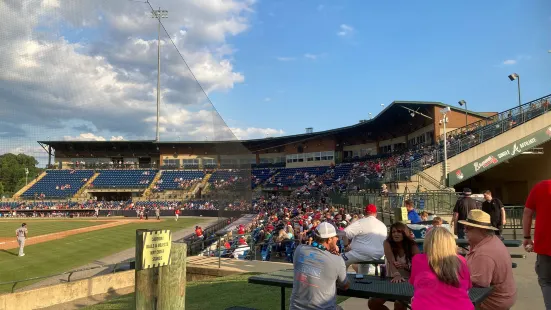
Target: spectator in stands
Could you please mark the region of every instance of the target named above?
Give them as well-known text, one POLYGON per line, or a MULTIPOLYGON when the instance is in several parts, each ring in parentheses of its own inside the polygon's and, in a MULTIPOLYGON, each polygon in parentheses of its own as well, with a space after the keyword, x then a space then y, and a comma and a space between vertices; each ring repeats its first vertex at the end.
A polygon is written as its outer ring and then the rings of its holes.
POLYGON ((443 223, 443 221, 441 217, 434 217, 432 221, 432 225, 433 229, 435 227, 441 227, 443 223))
POLYGON ((469 310, 474 308, 467 291, 472 287, 472 284, 466 260, 461 255, 457 255, 454 235, 447 228, 437 227, 426 235, 423 247, 425 254, 415 255, 412 260, 411 276, 409 281, 414 287, 414 297, 412 300, 412 309, 423 309, 427 310, 440 309, 445 305, 445 308, 449 310, 469 310))
POLYGON ((465 238, 464 226, 458 221, 465 221, 468 216, 470 211, 478 208, 475 200, 470 197, 472 193, 471 189, 467 188, 464 188, 463 193, 463 197, 457 201, 453 211, 453 220, 454 232, 460 240, 465 238))
MULTIPOLYGON (((411 235, 409 228, 401 222, 396 222, 390 226, 391 233, 384 242, 384 251, 387 269, 387 273, 386 276, 391 278, 391 282, 394 283, 404 282, 406 278, 409 278, 411 271, 411 265, 413 257, 420 253, 419 249, 411 235)), ((389 310, 384 304, 386 300, 379 298, 370 298, 368 302, 369 309, 374 310, 389 310)), ((397 310, 407 309, 403 303, 395 302, 394 309, 397 310)))
POLYGON ((471 275, 471 279, 474 286, 481 287, 493 287, 491 294, 487 297, 481 305, 479 309, 486 310, 503 310, 510 309, 514 304, 516 300, 516 285, 513 277, 512 266, 512 261, 509 252, 501 240, 493 233, 498 230, 491 225, 491 219, 490 215, 480 210, 475 209, 470 211, 466 220, 461 220, 460 223, 464 226, 465 234, 470 246, 470 250, 467 256, 467 262, 471 275))
MULTIPOLYGON (((348 252, 341 254, 347 266, 353 265, 361 262, 381 259, 383 257, 384 253, 383 243, 387 237, 387 228, 384 223, 377 219, 377 209, 375 205, 371 204, 365 208, 366 217, 356 221, 343 230, 349 242, 348 252)), ((352 266, 356 271, 365 274, 369 274, 369 265, 362 265, 362 267, 367 267, 367 270, 358 270, 358 266, 352 266)))
POLYGON ((492 226, 499 229, 495 232, 496 235, 501 237, 502 233, 503 226, 506 222, 506 218, 505 211, 503 204, 499 199, 493 198, 490 190, 486 190, 483 194, 485 200, 482 204, 482 211, 483 211, 489 214, 491 218, 491 222, 492 226))
POLYGON ((200 226, 196 226, 195 229, 195 233, 197 238, 199 239, 203 239, 204 237, 203 231, 201 227, 200 226))
POLYGON ((337 234, 334 226, 328 223, 322 223, 316 227, 315 240, 312 246, 306 245, 299 245, 296 250, 293 258, 294 272, 294 280, 292 294, 290 300, 290 310, 317 309, 343 309, 336 302, 336 283, 344 290, 348 289, 349 285, 347 278, 346 267, 344 262, 338 254, 338 249, 336 244, 338 240, 337 234))
POLYGON ((551 220, 551 208, 549 204, 551 200, 551 180, 545 180, 535 185, 532 189, 526 202, 523 217, 524 240, 523 244, 527 252, 533 251, 537 253, 537 257, 535 270, 538 277, 538 281, 543 293, 544 303, 547 310, 551 310, 551 225, 548 224, 551 220), (532 242, 531 233, 532 222, 534 211, 536 214, 536 224, 534 238, 532 242))
POLYGON ((418 213, 414 210, 414 205, 413 201, 408 199, 408 200, 405 201, 405 206, 408 212, 408 219, 412 224, 416 224, 422 222, 422 220, 418 213))
POLYGON ((424 211, 420 214, 420 216, 422 221, 424 222, 428 221, 429 216, 428 212, 424 211))

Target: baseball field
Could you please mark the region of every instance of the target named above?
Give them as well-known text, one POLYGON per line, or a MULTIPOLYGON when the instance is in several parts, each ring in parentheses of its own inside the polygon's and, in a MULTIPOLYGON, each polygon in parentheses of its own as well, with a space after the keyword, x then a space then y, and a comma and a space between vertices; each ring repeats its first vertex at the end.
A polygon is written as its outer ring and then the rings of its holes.
MULTIPOLYGON (((5 282, 19 280, 27 278, 45 276, 68 271, 99 260, 103 258, 134 247, 135 243, 135 230, 140 229, 168 229, 175 232, 201 224, 206 219, 194 218, 180 218, 177 222, 173 219, 149 220, 126 219, 122 218, 100 218, 99 220, 91 219, 40 219, 0 220, 0 282, 5 282), (17 256, 18 248, 15 236, 15 231, 23 221, 27 223, 28 237, 24 251, 26 255, 22 257, 17 256)), ((0 294, 11 291, 11 285, 0 285, 0 294)), ((32 284, 38 281, 29 281, 17 284, 17 289, 32 284)))

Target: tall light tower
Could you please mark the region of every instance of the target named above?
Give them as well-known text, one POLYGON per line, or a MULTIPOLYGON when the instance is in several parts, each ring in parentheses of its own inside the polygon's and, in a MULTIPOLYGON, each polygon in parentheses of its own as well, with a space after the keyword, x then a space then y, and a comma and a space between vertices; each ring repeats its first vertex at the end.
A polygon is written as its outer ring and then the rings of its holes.
POLYGON ((441 114, 442 114, 442 118, 440 122, 443 126, 443 133, 444 143, 443 147, 444 155, 443 153, 444 159, 443 157, 444 168, 443 170, 444 174, 443 183, 444 181, 444 186, 447 186, 448 173, 447 160, 447 129, 446 124, 448 123, 448 119, 447 114, 451 111, 450 107, 447 107, 440 110, 441 114))
POLYGON ((461 106, 465 106, 465 112, 466 126, 468 126, 468 113, 467 102, 465 100, 461 100, 457 103, 461 106))
POLYGON ((161 60, 160 53, 161 45, 160 38, 161 18, 168 18, 168 10, 161 10, 160 8, 157 10, 153 10, 151 18, 156 18, 158 21, 158 65, 157 88, 157 108, 156 131, 156 141, 159 142, 160 140, 159 122, 160 116, 160 78, 161 60))
POLYGON ((513 81, 517 80, 518 94, 518 101, 519 109, 520 109, 522 104, 521 101, 521 93, 520 80, 520 76, 516 73, 512 73, 514 74, 511 74, 507 77, 511 80, 509 81, 513 81))

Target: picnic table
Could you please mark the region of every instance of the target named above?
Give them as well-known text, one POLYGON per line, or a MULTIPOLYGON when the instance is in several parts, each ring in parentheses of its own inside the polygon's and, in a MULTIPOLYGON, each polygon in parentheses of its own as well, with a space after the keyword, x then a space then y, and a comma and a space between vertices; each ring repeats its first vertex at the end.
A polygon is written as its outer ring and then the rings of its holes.
MULTIPOLYGON (((520 247, 522 243, 518 240, 502 240, 505 246, 508 247, 520 247)), ((457 246, 464 248, 468 247, 469 245, 468 241, 465 239, 456 239, 456 242, 457 246)), ((424 243, 424 239, 423 239, 417 238, 419 239, 415 239, 415 240, 418 245, 422 245, 424 243)))
MULTIPOLYGON (((350 285, 348 290, 337 290, 337 295, 360 298, 382 298, 389 301, 399 301, 408 306, 414 294, 413 286, 407 282, 395 283, 391 283, 389 278, 385 279, 374 276, 365 276, 359 283, 355 278, 355 274, 347 274, 350 285)), ((293 288, 294 272, 292 269, 288 269, 266 274, 251 276, 248 280, 249 283, 279 287, 281 288, 281 309, 285 310, 286 299, 285 296, 285 288, 293 288)), ((475 307, 481 304, 484 300, 491 292, 493 288, 473 288, 469 290, 469 296, 475 307)))

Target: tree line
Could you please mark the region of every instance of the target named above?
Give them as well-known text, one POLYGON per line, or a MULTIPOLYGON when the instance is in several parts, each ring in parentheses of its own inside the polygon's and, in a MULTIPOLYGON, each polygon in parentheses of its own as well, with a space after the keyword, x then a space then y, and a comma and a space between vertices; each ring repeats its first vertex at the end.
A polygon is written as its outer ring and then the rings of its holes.
POLYGON ((21 154, 16 155, 11 153, 7 153, 0 156, 0 197, 5 196, 10 197, 23 187, 25 186, 26 182, 25 168, 27 168, 29 172, 27 178, 29 183, 45 170, 37 167, 38 161, 32 156, 21 154))

